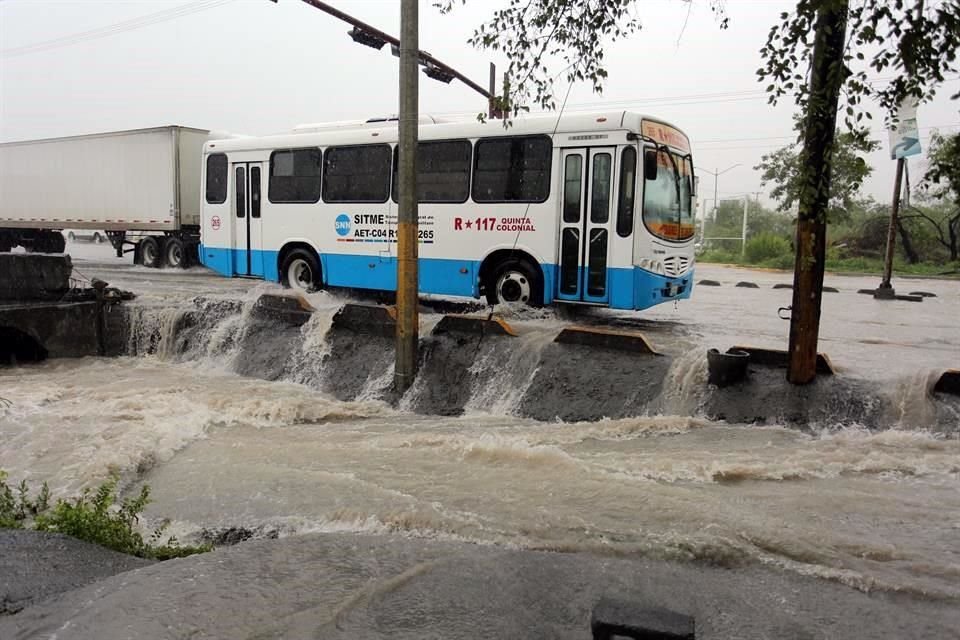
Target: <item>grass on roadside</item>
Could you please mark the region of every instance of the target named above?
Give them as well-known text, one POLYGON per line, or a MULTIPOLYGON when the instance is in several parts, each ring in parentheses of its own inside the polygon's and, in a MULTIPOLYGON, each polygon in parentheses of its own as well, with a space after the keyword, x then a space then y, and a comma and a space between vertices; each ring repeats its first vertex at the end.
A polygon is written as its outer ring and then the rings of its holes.
POLYGON ((167 524, 158 527, 146 541, 136 527, 140 515, 149 502, 150 489, 145 485, 136 497, 128 498, 117 504, 118 477, 114 474, 94 492, 86 488, 80 496, 70 500, 59 499, 52 507, 48 483, 44 483, 34 498, 30 498, 30 489, 24 479, 14 488, 6 483, 7 474, 0 469, 0 528, 32 528, 39 531, 58 532, 120 552, 140 557, 161 560, 187 556, 212 550, 211 545, 189 546, 180 544, 175 537, 170 537, 160 545, 167 524))
MULTIPOLYGON (((793 254, 785 254, 755 262, 751 262, 741 257, 740 253, 721 250, 709 250, 696 257, 698 262, 728 264, 749 267, 788 270, 793 270, 795 261, 793 254)), ((828 256, 825 265, 826 270, 839 273, 859 273, 880 275, 883 271, 883 261, 877 258, 857 257, 838 258, 828 256)), ((909 264, 898 259, 894 261, 893 274, 939 276, 960 276, 960 263, 929 263, 909 264)))

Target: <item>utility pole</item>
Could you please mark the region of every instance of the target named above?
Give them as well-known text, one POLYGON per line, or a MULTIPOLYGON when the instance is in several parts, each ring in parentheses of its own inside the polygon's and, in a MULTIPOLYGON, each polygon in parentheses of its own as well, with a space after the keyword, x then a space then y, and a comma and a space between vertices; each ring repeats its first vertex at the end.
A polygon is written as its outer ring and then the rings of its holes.
POLYGON ((814 33, 815 38, 810 72, 810 86, 803 134, 804 144, 800 164, 803 169, 797 231, 797 246, 789 343, 789 365, 787 377, 792 384, 807 384, 815 379, 826 248, 826 215, 830 192, 831 164, 835 143, 835 133, 839 96, 844 78, 843 56, 849 0, 828 0, 819 3, 814 33))
POLYGON ((714 220, 715 220, 719 202, 718 197, 718 177, 723 174, 737 167, 741 166, 741 163, 737 163, 721 171, 717 169, 713 171, 699 167, 696 167, 697 170, 702 171, 714 177, 714 220))
POLYGON ((748 216, 749 194, 745 194, 744 199, 742 226, 741 258, 745 256, 745 249, 746 245, 748 224, 747 225, 748 216))
POLYGON ((901 196, 901 189, 906 159, 901 157, 897 162, 895 182, 890 220, 888 229, 883 276, 881 284, 874 294, 876 298, 891 299, 895 297, 895 291, 891 284, 892 270, 896 241, 896 235, 901 196))
POLYGON ((416 375, 418 360, 419 319, 418 313, 418 212, 416 151, 418 138, 418 0, 401 0, 400 72, 399 77, 399 147, 398 188, 399 194, 397 272, 397 303, 395 387, 401 394, 410 387, 416 375))

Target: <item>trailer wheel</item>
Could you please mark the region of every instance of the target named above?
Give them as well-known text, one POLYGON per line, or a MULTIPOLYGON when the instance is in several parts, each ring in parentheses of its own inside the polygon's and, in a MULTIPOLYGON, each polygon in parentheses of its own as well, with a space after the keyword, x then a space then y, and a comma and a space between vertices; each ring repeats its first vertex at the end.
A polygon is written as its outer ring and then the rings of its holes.
POLYGON ((164 253, 167 265, 174 268, 186 268, 188 266, 188 257, 185 245, 181 239, 175 237, 167 238, 164 250, 164 253))
POLYGON ((39 253, 61 253, 64 251, 66 244, 64 237, 60 232, 48 232, 44 231, 39 233, 35 237, 32 250, 39 253))
POLYGON ((49 238, 51 253, 63 253, 67 244, 61 232, 51 232, 49 238))
POLYGON ((159 268, 162 264, 163 258, 160 243, 156 237, 152 236, 147 236, 140 240, 139 245, 141 261, 144 266, 152 268, 159 268))
POLYGON ((310 251, 300 248, 292 250, 285 258, 282 265, 280 274, 282 284, 286 287, 307 292, 314 291, 320 287, 320 267, 315 255, 310 251))

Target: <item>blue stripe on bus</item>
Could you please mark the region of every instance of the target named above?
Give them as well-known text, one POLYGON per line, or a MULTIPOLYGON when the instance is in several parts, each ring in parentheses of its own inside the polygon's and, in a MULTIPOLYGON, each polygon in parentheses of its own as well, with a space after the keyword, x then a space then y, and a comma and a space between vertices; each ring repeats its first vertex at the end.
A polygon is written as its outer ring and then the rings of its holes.
MULTIPOLYGON (((692 292, 694 271, 690 271, 681 277, 672 278, 650 272, 637 267, 607 269, 610 308, 642 310, 666 301, 689 298, 692 292), (677 294, 669 296, 671 284, 676 286, 677 294)), ((389 257, 337 254, 323 254, 321 261, 325 284, 332 286, 379 290, 396 290, 396 258, 389 257)), ((477 280, 480 262, 471 260, 420 258, 419 263, 419 288, 423 293, 469 297, 479 297, 477 280)), ((227 276, 246 275, 246 254, 245 250, 200 246, 200 253, 202 265, 227 276)), ((254 251, 251 257, 252 275, 276 282, 280 280, 277 251, 254 251)), ((553 264, 541 264, 544 276, 544 305, 553 303, 558 266, 553 264)))

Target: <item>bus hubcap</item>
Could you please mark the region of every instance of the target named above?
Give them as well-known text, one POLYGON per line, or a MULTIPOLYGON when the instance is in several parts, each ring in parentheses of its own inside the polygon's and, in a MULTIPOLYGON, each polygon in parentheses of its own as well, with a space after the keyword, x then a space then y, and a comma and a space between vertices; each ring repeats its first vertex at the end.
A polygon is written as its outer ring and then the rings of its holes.
POLYGON ((311 267, 303 260, 298 259, 291 264, 288 270, 288 281, 291 287, 304 290, 308 290, 313 285, 313 279, 311 267))
POLYGON ((531 294, 531 289, 529 279, 525 274, 515 271, 508 271, 501 276, 497 285, 497 297, 500 302, 513 303, 525 303, 529 302, 531 294))

